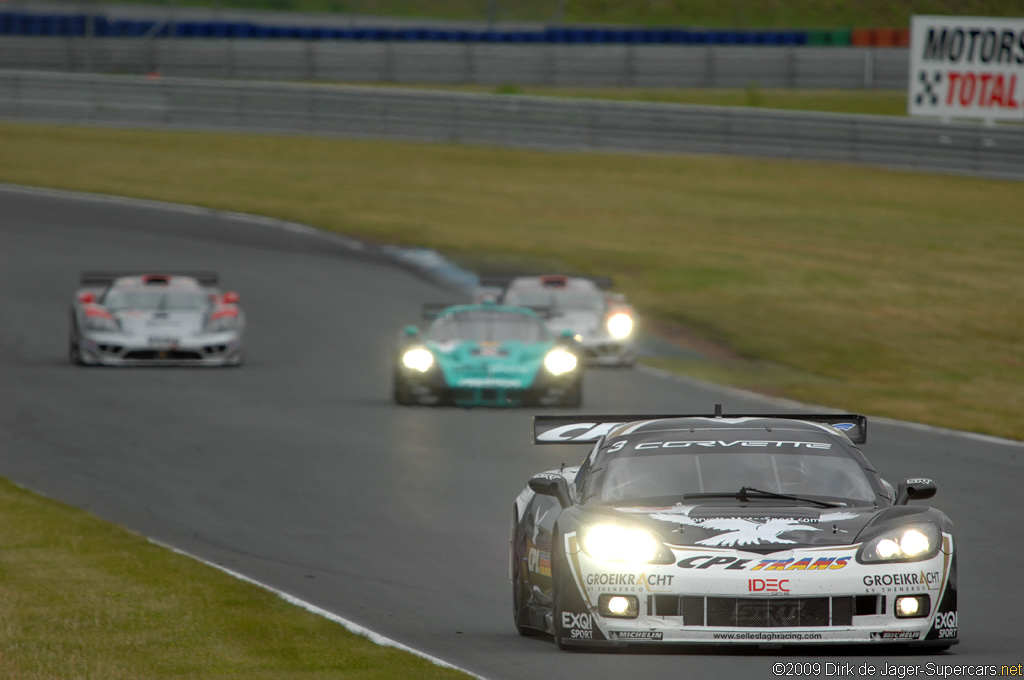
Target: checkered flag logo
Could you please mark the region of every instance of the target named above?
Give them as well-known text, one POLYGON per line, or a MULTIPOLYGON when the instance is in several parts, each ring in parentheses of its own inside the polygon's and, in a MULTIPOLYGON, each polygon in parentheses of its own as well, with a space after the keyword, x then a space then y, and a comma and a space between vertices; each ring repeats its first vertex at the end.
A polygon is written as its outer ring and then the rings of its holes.
POLYGON ((921 106, 926 105, 937 106, 939 102, 939 95, 937 91, 938 87, 942 80, 942 72, 936 71, 931 73, 921 70, 918 74, 918 79, 920 86, 920 90, 916 96, 916 105, 921 106))

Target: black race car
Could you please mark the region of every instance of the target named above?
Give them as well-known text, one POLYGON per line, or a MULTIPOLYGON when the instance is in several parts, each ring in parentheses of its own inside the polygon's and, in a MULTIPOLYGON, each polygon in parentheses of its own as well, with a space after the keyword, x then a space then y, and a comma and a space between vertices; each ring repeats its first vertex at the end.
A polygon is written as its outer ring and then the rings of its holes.
POLYGON ((906 479, 895 489, 881 478, 856 445, 866 441, 866 417, 858 415, 722 415, 720 407, 714 416, 537 416, 534 420, 535 443, 583 443, 593 447, 581 465, 556 469, 535 475, 514 502, 510 545, 513 619, 521 635, 552 635, 558 646, 690 643, 722 645, 899 644, 945 648, 958 642, 956 556, 953 524, 940 510, 907 502, 932 497, 937 489, 929 478, 906 479))

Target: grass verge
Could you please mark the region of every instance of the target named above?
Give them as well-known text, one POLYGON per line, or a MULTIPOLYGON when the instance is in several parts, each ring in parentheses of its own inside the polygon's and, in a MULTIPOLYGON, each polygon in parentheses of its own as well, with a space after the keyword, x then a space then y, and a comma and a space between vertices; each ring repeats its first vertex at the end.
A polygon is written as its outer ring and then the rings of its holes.
POLYGON ((0 479, 0 514, 5 518, 0 547, 0 676, 22 680, 87 679, 120 680, 241 677, 248 680, 329 679, 390 680, 394 678, 455 679, 472 677, 393 648, 380 646, 326 619, 303 610, 265 590, 239 580, 192 559, 167 550, 125 530, 106 523, 82 511, 32 493, 0 479))

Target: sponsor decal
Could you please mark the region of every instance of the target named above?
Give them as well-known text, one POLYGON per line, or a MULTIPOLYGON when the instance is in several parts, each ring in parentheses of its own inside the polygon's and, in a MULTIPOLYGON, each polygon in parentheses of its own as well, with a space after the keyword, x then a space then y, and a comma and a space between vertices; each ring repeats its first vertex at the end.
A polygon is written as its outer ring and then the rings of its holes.
POLYGON ((825 571, 843 569, 852 559, 853 555, 813 558, 764 559, 752 564, 755 560, 721 555, 699 555, 681 559, 676 566, 686 569, 702 569, 721 568, 729 570, 770 571, 825 571))
POLYGON ((750 569, 754 571, 764 570, 769 571, 788 571, 793 570, 816 571, 841 569, 846 566, 852 556, 842 556, 833 558, 804 558, 798 561, 794 558, 782 559, 770 559, 762 560, 750 569))
POLYGON ((625 423, 619 422, 613 423, 573 423, 553 428, 536 436, 536 440, 540 442, 575 442, 595 441, 605 435, 616 427, 625 423))
MULTIPOLYGON (((721 448, 744 447, 767 448, 799 448, 828 450, 833 446, 829 443, 819 443, 800 441, 780 441, 746 440, 727 441, 719 440, 703 440, 699 441, 675 441, 647 442, 639 443, 634 446, 634 450, 645 450, 700 447, 705 448, 721 448)), ((617 443, 624 445, 626 441, 617 443)))
POLYGON ((934 628, 937 634, 940 639, 957 637, 958 623, 958 614, 956 610, 937 614, 934 624, 934 628))
POLYGON ((913 478, 905 480, 908 485, 930 485, 934 483, 932 479, 924 478, 913 478))
POLYGON ((599 590, 606 592, 670 592, 675 575, 667 574, 621 573, 592 573, 587 575, 585 580, 588 591, 599 590))
POLYGON ((663 640, 663 633, 654 631, 609 631, 609 638, 613 640, 663 640))
POLYGON ((789 593, 789 579, 748 579, 748 592, 755 593, 773 593, 782 594, 789 593))
POLYGON ((533 372, 534 368, 527 366, 523 366, 503 364, 487 364, 487 370, 488 374, 524 374, 533 372))
POLYGON ((908 95, 908 112, 912 115, 979 118, 989 120, 1024 120, 1024 20, 1017 18, 1002 18, 947 16, 913 16, 911 23, 910 72, 908 95))
POLYGON ((534 548, 530 548, 528 555, 528 566, 529 570, 542 576, 551 577, 551 570, 550 553, 534 548))
POLYGON ((822 531, 813 525, 821 522, 840 521, 856 517, 857 513, 839 512, 823 515, 819 518, 795 518, 775 517, 767 518, 745 517, 727 517, 691 518, 688 513, 693 508, 680 506, 668 512, 655 513, 650 516, 654 519, 723 533, 697 541, 697 545, 716 546, 739 546, 769 544, 795 544, 794 540, 781 538, 782 534, 794 532, 822 531))
POLYGON ((457 381, 457 386, 462 387, 504 388, 517 388, 521 386, 520 382, 513 379, 491 378, 465 378, 457 381))
POLYGON ((562 628, 568 630, 569 637, 575 639, 593 639, 592 619, 590 614, 584 613, 562 612, 562 628))
POLYGON ((883 631, 879 632, 870 632, 870 640, 915 640, 919 639, 920 633, 917 631, 883 631))
POLYGON ((884 592, 891 593, 919 591, 923 588, 930 590, 938 590, 941 586, 941 571, 927 571, 865 575, 862 580, 864 585, 869 588, 869 592, 884 592))
POLYGON ((172 336, 168 336, 150 335, 148 338, 148 343, 151 347, 172 349, 178 346, 179 338, 172 336))

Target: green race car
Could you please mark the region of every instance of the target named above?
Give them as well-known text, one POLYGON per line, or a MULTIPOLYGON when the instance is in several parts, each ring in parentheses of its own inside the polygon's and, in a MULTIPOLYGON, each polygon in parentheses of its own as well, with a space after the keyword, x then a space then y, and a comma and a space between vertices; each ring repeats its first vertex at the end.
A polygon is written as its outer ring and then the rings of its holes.
POLYGON ((535 310, 527 308, 484 303, 446 306, 435 312, 431 306, 425 307, 425 315, 434 319, 423 333, 415 326, 406 326, 399 341, 394 370, 393 399, 399 405, 441 405, 511 407, 529 405, 578 407, 581 403, 583 362, 579 358, 577 343, 569 334, 554 334, 535 310))

